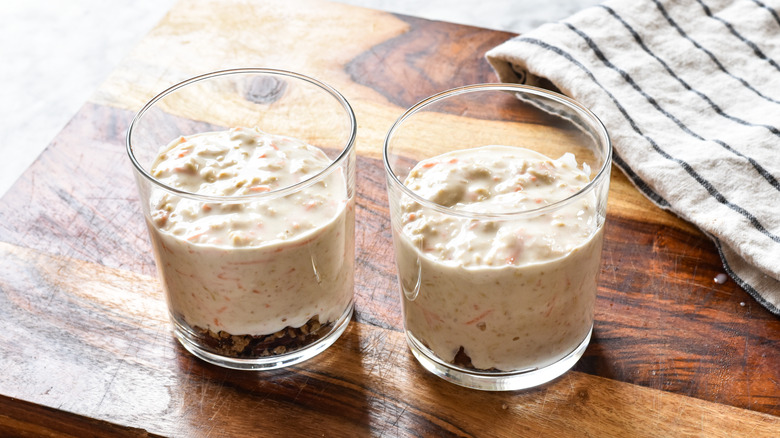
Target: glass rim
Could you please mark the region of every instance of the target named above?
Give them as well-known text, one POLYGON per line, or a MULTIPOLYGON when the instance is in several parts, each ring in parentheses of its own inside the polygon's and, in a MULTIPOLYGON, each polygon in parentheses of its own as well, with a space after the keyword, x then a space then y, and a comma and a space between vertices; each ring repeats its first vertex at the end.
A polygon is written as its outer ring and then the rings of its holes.
POLYGON ((593 112, 575 100, 559 93, 537 87, 519 84, 497 83, 484 83, 458 87, 443 91, 421 100, 405 111, 393 124, 386 135, 383 146, 383 160, 386 173, 389 177, 388 181, 399 188, 406 195, 422 206, 449 215, 470 219, 483 219, 487 218, 504 219, 538 215, 555 210, 572 202, 579 197, 592 190, 608 175, 612 161, 613 150, 611 140, 603 123, 593 112), (417 194, 406 186, 398 177, 391 167, 389 160, 389 146, 391 138, 404 121, 423 109, 430 105, 447 98, 479 91, 507 91, 540 96, 557 102, 580 113, 592 122, 599 136, 605 143, 606 154, 603 162, 595 177, 574 194, 549 204, 534 209, 499 213, 482 213, 466 211, 443 206, 417 194))
POLYGON ((340 92, 331 86, 314 78, 298 73, 282 69, 264 68, 236 68, 215 71, 198 75, 177 83, 167 88, 148 101, 135 115, 128 127, 125 139, 127 153, 136 171, 148 181, 162 189, 177 196, 207 202, 237 202, 261 199, 272 199, 297 192, 320 181, 328 176, 348 157, 356 142, 357 126, 355 114, 350 104, 340 92), (304 180, 294 184, 266 192, 244 195, 221 196, 200 194, 172 187, 160 181, 151 175, 139 162, 135 155, 131 139, 135 127, 144 114, 149 110, 159 101, 174 92, 191 84, 222 76, 243 74, 263 74, 279 76, 285 76, 305 81, 318 87, 327 92, 340 103, 349 119, 349 137, 337 156, 324 168, 315 174, 304 180))

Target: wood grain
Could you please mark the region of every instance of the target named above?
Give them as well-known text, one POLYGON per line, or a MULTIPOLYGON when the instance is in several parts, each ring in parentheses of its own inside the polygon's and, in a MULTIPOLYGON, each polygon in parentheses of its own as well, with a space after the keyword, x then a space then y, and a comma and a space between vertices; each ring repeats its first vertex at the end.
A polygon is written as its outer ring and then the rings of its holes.
MULTIPOLYGON (((407 350, 402 332, 353 320, 344 336, 331 349, 306 363, 283 370, 260 373, 231 371, 203 363, 185 352, 170 335, 158 283, 151 277, 94 263, 60 257, 7 244, 0 244, 0 272, 22 271, 26 274, 2 282, 1 304, 16 329, 3 337, 3 349, 9 348, 9 339, 34 348, 38 355, 35 361, 25 354, 17 358, 14 366, 4 366, 6 379, 0 385, 2 394, 17 392, 21 382, 30 401, 87 417, 100 417, 131 437, 141 433, 128 427, 143 425, 148 433, 175 436, 241 436, 252 430, 261 436, 356 436, 483 436, 510 437, 525 433, 559 433, 569 436, 618 436, 629 431, 638 436, 662 436, 690 430, 708 436, 730 436, 750 428, 758 436, 780 429, 779 418, 573 371, 543 388, 517 393, 478 392, 455 386, 424 372, 407 350), (57 363, 56 373, 44 374, 37 367, 57 363), (582 421, 584 415, 599 421, 582 421)), ((4 410, 7 420, 0 416, 0 426, 17 427, 14 418, 20 416, 33 426, 36 419, 4 410)))
POLYGON ((0 436, 21 438, 48 437, 73 438, 155 438, 159 436, 138 428, 125 427, 102 421, 27 402, 22 400, 0 396, 0 436))
POLYGON ((594 340, 574 370, 543 388, 524 392, 487 393, 461 389, 424 372, 407 350, 403 336, 382 162, 378 159, 385 131, 410 103, 449 87, 496 80, 483 58, 484 52, 509 34, 399 16, 317 1, 218 2, 197 0, 178 4, 143 41, 0 201, 0 301, 0 434, 27 436, 76 436, 93 427, 96 435, 141 436, 145 433, 173 436, 514 436, 522 435, 621 436, 772 436, 780 436, 780 322, 732 282, 717 284, 712 279, 723 270, 713 244, 695 228, 650 203, 613 168, 594 340), (286 370, 246 374, 214 367, 191 357, 172 338, 128 161, 125 156, 124 133, 133 114, 145 100, 177 80, 209 70, 246 65, 269 65, 308 73, 342 90, 354 107, 359 124, 358 151, 356 314, 343 338, 321 356, 286 370))
POLYGON ((344 67, 354 83, 364 85, 377 91, 398 107, 406 108, 437 92, 460 86, 490 81, 496 83, 496 78, 488 64, 480 57, 488 50, 511 38, 514 34, 455 24, 432 21, 400 15, 396 16, 409 25, 410 30, 397 37, 373 46, 370 50, 355 57, 344 67), (409 54, 415 54, 410 59, 409 54))

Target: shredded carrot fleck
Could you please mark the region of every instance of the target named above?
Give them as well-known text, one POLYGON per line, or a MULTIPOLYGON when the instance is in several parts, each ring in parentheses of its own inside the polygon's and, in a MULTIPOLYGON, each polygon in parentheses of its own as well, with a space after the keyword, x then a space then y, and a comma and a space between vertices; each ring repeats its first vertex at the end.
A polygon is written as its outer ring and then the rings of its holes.
POLYGON ((478 322, 483 319, 491 313, 494 311, 492 309, 484 312, 475 318, 471 320, 466 322, 465 325, 471 325, 478 322))
POLYGON ((439 163, 433 162, 428 162, 430 163, 426 163, 421 167, 426 168, 430 168, 434 166, 439 163))
POLYGON ((440 323, 443 322, 442 318, 437 314, 428 310, 423 308, 422 311, 428 325, 428 326, 432 326, 436 323, 440 323))
POLYGON ((454 158, 449 161, 450 164, 454 164, 458 162, 458 159, 454 158))
POLYGON ((249 188, 250 191, 257 192, 265 192, 270 191, 270 188, 266 186, 256 186, 258 187, 253 187, 249 188))
POLYGON ((191 236, 187 238, 188 241, 192 241, 206 234, 205 230, 204 232, 198 233, 191 236))
POLYGON ((545 317, 549 317, 555 307, 556 297, 554 297, 547 305, 547 309, 545 313, 544 314, 545 317))
POLYGON ((202 208, 204 212, 208 212, 212 210, 212 209, 208 204, 204 204, 202 208))

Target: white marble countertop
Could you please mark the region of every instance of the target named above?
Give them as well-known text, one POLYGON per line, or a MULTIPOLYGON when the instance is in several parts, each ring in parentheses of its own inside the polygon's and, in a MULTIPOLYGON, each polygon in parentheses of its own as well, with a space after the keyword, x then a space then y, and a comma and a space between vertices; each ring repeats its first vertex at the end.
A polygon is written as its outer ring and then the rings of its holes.
MULTIPOLYGON (((162 17, 177 0, 1 0, 0 6, 0 83, 0 157, 0 196, 5 193, 130 50, 162 17)), ((543 23, 564 18, 588 6, 596 4, 601 0, 428 0, 424 2, 413 0, 339 0, 345 3, 433 19, 521 33, 526 32, 543 23)))

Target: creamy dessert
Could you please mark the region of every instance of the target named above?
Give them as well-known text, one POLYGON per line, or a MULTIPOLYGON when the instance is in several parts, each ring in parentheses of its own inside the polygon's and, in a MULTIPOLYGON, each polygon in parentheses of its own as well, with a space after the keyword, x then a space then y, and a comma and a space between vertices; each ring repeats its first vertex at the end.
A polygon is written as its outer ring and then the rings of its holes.
POLYGON ((557 362, 581 345, 592 329, 597 277, 599 273, 603 220, 598 217, 595 193, 588 193, 566 200, 588 184, 591 171, 586 165, 579 166, 571 153, 554 160, 527 149, 503 146, 487 146, 451 152, 419 162, 403 183, 416 194, 443 207, 443 211, 424 206, 407 196, 401 198, 399 212, 401 229, 394 229, 399 277, 404 297, 404 320, 407 334, 442 360, 467 368, 503 372, 540 368, 557 362), (533 210, 565 200, 540 214, 500 215, 533 210))
POLYGON ((331 160, 319 149, 295 139, 268 134, 257 129, 237 128, 226 131, 208 132, 177 139, 162 149, 151 169, 152 176, 167 186, 183 191, 213 197, 213 202, 158 190, 151 195, 150 233, 157 258, 160 275, 174 320, 217 353, 235 357, 259 357, 290 352, 312 343, 328 332, 330 327, 351 308, 354 264, 354 207, 341 169, 336 169, 323 179, 279 196, 256 196, 307 181, 330 165, 331 160))

